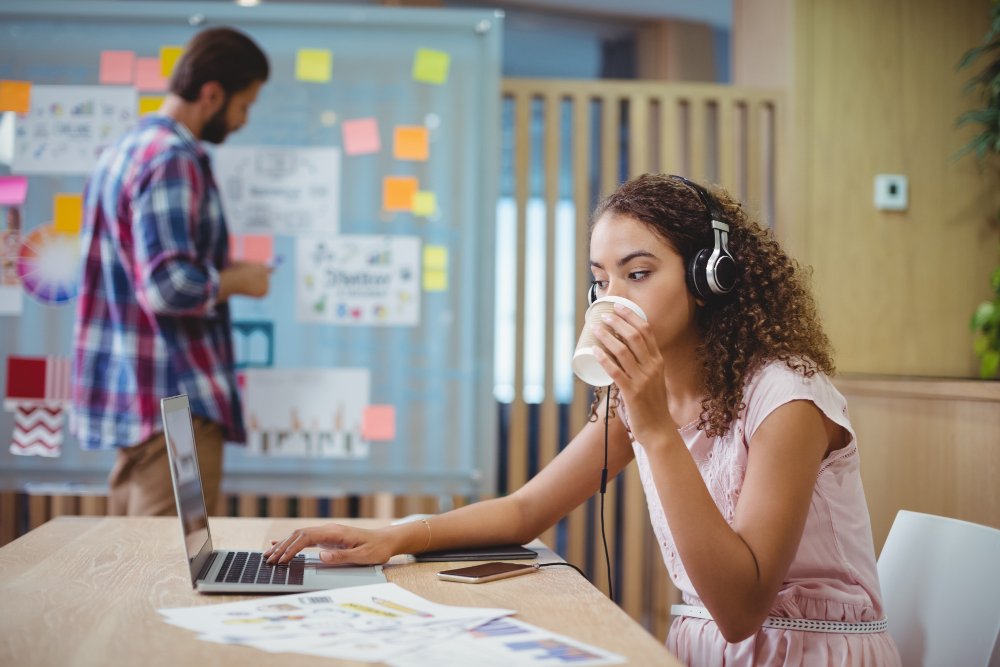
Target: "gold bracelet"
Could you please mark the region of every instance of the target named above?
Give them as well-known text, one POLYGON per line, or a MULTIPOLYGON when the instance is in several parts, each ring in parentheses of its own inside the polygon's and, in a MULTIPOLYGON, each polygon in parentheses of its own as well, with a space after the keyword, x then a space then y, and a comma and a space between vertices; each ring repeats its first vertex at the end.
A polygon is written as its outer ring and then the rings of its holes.
POLYGON ((428 533, 427 534, 427 539, 426 543, 421 551, 422 552, 427 551, 431 543, 431 528, 428 519, 419 519, 427 528, 428 533))

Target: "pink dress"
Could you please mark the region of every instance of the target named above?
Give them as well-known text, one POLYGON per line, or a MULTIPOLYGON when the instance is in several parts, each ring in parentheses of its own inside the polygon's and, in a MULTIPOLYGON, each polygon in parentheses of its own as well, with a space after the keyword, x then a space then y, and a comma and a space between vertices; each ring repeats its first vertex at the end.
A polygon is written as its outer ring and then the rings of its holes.
MULTIPOLYGON (((848 419, 846 401, 823 373, 806 378, 788 368, 784 362, 771 362, 748 383, 744 397, 746 407, 723 437, 710 438, 691 423, 679 431, 697 464, 713 499, 731 526, 746 470, 749 443, 758 427, 772 411, 791 400, 811 400, 830 420, 845 428, 851 435, 850 443, 824 460, 818 475, 801 543, 770 611, 770 616, 848 622, 877 621, 884 617, 869 517, 859 470, 859 457, 855 435, 848 419)), ((888 633, 843 634, 764 628, 740 643, 728 644, 713 621, 680 615, 673 620, 666 647, 685 664, 699 667, 751 665, 874 665, 892 667, 901 664, 897 650, 888 633)), ((653 527, 668 571, 685 604, 703 606, 678 555, 651 474, 648 459, 640 443, 632 441, 653 527)))

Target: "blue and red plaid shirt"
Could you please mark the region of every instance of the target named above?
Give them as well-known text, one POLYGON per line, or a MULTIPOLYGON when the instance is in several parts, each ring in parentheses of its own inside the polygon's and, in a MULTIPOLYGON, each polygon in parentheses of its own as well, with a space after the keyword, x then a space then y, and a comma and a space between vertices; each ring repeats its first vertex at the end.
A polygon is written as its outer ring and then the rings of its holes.
POLYGON ((135 445, 162 430, 160 398, 185 393, 189 395, 192 413, 222 425, 227 441, 245 442, 245 432, 236 381, 228 304, 217 302, 220 270, 228 264, 228 235, 219 196, 206 152, 187 128, 167 116, 148 116, 102 155, 84 193, 84 222, 81 237, 83 270, 74 335, 73 379, 74 429, 83 449, 102 449, 135 445))

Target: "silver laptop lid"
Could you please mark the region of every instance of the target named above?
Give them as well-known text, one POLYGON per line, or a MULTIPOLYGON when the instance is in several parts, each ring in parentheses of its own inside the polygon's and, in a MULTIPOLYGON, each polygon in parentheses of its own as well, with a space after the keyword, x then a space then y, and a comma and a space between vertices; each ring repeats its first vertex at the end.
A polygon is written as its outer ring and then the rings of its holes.
POLYGON ((181 521, 183 540, 190 571, 192 586, 196 586, 198 576, 213 550, 195 444, 193 426, 187 394, 161 399, 161 410, 171 475, 178 515, 181 521))

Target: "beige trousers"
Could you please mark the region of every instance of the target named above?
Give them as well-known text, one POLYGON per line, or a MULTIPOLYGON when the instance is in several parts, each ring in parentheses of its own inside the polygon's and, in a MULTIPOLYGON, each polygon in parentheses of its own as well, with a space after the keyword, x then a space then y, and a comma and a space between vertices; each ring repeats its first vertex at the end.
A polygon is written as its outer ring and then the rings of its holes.
MULTIPOLYGON (((109 475, 108 515, 147 516, 177 515, 173 492, 165 439, 162 431, 137 445, 118 449, 116 463, 109 475)), ((220 491, 224 440, 221 425, 199 417, 193 417, 194 431, 198 460, 207 508, 210 514, 214 514, 220 491)))

